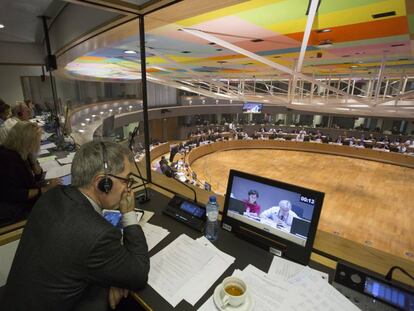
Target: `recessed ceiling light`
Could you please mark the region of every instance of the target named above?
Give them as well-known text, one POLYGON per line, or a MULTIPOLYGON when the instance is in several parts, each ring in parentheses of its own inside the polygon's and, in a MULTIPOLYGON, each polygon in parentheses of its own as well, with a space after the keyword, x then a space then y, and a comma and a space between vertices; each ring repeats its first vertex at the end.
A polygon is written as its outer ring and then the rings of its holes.
POLYGON ((333 31, 330 29, 321 29, 316 31, 318 32, 316 33, 325 33, 333 31))
POLYGON ((4 28, 6 27, 2 24, 0 24, 0 29, 4 28))
POLYGON ((127 54, 136 54, 137 52, 133 50, 125 50, 124 53, 127 54))

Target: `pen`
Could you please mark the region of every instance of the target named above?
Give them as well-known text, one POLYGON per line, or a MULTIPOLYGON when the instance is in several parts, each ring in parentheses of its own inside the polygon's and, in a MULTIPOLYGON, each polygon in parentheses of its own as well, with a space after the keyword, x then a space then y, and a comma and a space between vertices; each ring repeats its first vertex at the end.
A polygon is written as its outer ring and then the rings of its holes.
POLYGON ((145 211, 141 209, 135 208, 134 207, 134 211, 142 213, 144 216, 145 212, 145 211))

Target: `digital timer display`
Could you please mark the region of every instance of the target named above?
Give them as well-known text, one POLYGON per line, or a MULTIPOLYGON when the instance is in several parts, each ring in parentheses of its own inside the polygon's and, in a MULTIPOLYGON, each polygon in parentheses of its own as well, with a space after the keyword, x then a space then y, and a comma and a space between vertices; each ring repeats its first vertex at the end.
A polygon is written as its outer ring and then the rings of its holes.
POLYGON ((300 197, 300 201, 311 205, 315 205, 315 200, 313 198, 309 198, 305 196, 301 195, 300 197))

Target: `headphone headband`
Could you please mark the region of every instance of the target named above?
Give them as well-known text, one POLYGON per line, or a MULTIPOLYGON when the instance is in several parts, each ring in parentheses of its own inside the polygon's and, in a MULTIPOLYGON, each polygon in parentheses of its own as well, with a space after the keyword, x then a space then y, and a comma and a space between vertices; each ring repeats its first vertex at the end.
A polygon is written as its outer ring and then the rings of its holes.
POLYGON ((112 181, 108 176, 109 170, 108 166, 107 153, 106 147, 104 143, 102 142, 100 142, 101 147, 102 151, 103 164, 104 170, 104 178, 103 178, 99 181, 98 186, 99 190, 105 193, 109 193, 111 191, 112 187, 112 181))

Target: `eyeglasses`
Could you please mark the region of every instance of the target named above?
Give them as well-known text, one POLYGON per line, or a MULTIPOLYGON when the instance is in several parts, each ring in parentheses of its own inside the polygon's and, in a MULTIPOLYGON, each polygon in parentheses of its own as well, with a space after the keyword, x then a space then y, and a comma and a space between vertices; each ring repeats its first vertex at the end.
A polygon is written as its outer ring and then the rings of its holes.
POLYGON ((131 177, 126 178, 118 176, 112 174, 108 174, 106 175, 117 179, 122 181, 123 182, 127 185, 127 188, 131 188, 132 186, 135 182, 135 180, 131 177))

